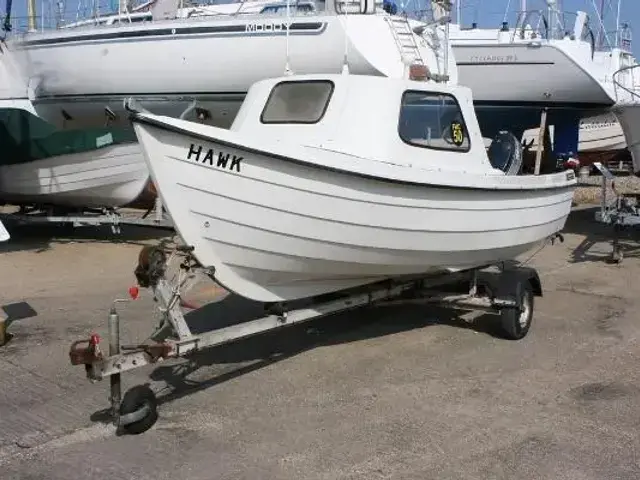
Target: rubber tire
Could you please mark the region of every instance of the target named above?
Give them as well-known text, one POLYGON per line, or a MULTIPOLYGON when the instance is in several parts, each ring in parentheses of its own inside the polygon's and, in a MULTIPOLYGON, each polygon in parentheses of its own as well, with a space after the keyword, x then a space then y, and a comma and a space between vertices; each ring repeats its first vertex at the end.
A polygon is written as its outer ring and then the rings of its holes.
POLYGON ((120 405, 120 415, 125 415, 136 411, 146 404, 150 407, 150 412, 143 419, 133 423, 121 426, 127 434, 139 434, 143 433, 152 427, 156 422, 158 418, 157 407, 157 400, 153 391, 147 385, 138 385, 128 390, 125 394, 120 405))
POLYGON ((501 333, 504 338, 510 340, 519 340, 525 337, 528 333, 532 323, 534 306, 534 296, 532 287, 529 281, 521 283, 522 287, 520 296, 521 305, 525 305, 528 303, 529 309, 525 327, 520 326, 520 310, 515 308, 506 308, 501 311, 500 318, 501 333))

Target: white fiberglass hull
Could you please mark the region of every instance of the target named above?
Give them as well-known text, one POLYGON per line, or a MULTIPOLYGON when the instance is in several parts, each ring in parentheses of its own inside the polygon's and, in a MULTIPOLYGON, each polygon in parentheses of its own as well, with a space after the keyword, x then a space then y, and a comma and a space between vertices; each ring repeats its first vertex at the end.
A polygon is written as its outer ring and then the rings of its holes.
MULTIPOLYGON (((265 302, 291 300, 345 289, 391 277, 463 269, 515 258, 563 228, 570 210, 574 184, 536 190, 500 188, 503 175, 488 188, 460 188, 429 185, 368 176, 327 167, 329 155, 339 164, 348 165, 356 159, 349 155, 299 147, 295 150, 318 158, 308 162, 215 140, 224 130, 207 127, 207 138, 188 133, 189 123, 155 117, 156 124, 134 119, 134 127, 145 154, 153 181, 179 233, 186 243, 195 247, 194 254, 202 265, 215 267, 215 279, 229 290, 248 298, 265 302), (167 122, 183 125, 184 131, 167 128, 167 122)), ((384 164, 372 168, 397 169, 407 176, 407 168, 384 164)), ((433 177, 432 172, 423 171, 425 178, 433 177)), ((380 164, 361 159, 361 164, 380 164)), ((494 182, 482 176, 482 182, 494 182)), ((458 172, 453 178, 465 177, 458 172)))
POLYGON ((139 144, 132 143, 110 146, 97 150, 53 157, 19 164, 0 166, 0 201, 19 204, 46 204, 80 208, 119 207, 130 203, 140 196, 146 187, 150 177, 139 144))
POLYGON ((474 93, 474 103, 479 104, 529 105, 534 106, 561 106, 585 109, 599 108, 612 105, 614 101, 609 94, 596 79, 580 62, 581 55, 579 49, 573 56, 554 44, 542 43, 535 47, 524 42, 475 44, 453 40, 453 49, 458 67, 459 83, 471 88, 474 93))
POLYGON ((618 120, 623 130, 627 145, 632 157, 633 165, 633 169, 635 173, 640 172, 640 102, 628 101, 630 102, 619 102, 612 109, 618 120))
MULTIPOLYGON (((177 117, 195 100, 206 112, 204 122, 223 127, 230 126, 249 87, 258 80, 282 75, 285 71, 287 46, 286 19, 281 16, 245 15, 237 17, 206 18, 84 29, 66 29, 55 32, 36 33, 14 40, 13 47, 35 94, 34 105, 40 116, 60 128, 73 128, 105 125, 105 106, 117 115, 116 124, 128 124, 127 114, 123 107, 123 98, 134 96, 142 107, 154 113, 177 117), (72 120, 63 120, 63 110, 72 120)), ((401 76, 405 68, 386 15, 309 15, 294 17, 289 30, 289 67, 296 73, 341 73, 346 49, 351 73, 387 76, 401 76)), ((444 72, 444 52, 437 58, 420 37, 415 40, 421 44, 421 54, 433 73, 438 72, 437 63, 444 72)), ((457 81, 454 56, 449 54, 449 73, 453 82, 457 81)), ((195 118, 195 111, 187 119, 195 118)))

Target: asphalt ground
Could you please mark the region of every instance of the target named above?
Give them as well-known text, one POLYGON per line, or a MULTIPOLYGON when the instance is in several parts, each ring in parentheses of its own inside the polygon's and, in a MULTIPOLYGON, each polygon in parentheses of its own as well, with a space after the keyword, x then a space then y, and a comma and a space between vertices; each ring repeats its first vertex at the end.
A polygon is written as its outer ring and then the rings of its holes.
MULTIPOLYGON (((624 240, 625 257, 621 265, 608 264, 610 230, 594 222, 592 208, 573 211, 565 230, 565 243, 547 247, 530 261, 540 272, 545 296, 536 299, 534 322, 529 335, 519 342, 497 338, 491 316, 481 316, 470 326, 450 310, 413 305, 356 310, 204 352, 190 359, 149 366, 124 375, 125 388, 147 383, 158 393, 160 418, 154 427, 140 436, 118 436, 105 415, 108 404, 108 381, 89 384, 82 368, 69 365, 69 344, 94 332, 106 335, 106 317, 113 298, 126 296, 141 245, 155 243, 165 233, 126 226, 117 238, 106 229, 63 229, 52 227, 21 227, 7 244, 0 244, 0 300, 12 318, 9 343, 0 348, 0 479, 47 479, 297 479, 636 479, 640 478, 640 344, 640 255, 635 251, 640 237, 634 233, 624 240)), ((123 340, 129 344, 147 337, 155 323, 151 296, 144 291, 140 300, 121 306, 123 340)), ((252 316, 256 306, 230 295, 192 318, 199 329, 242 321, 252 316), (224 316, 212 308, 224 302, 224 316)), ((212 284, 199 291, 222 298, 212 284)))

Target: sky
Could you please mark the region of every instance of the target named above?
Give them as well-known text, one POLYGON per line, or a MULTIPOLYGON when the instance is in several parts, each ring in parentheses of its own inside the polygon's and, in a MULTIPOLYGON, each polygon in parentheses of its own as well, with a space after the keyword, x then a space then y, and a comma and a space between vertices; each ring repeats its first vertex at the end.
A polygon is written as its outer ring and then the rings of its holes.
MULTIPOLYGON (((460 0, 462 12, 461 17, 464 25, 470 25, 473 21, 477 22, 479 27, 492 27, 499 26, 507 9, 512 13, 508 18, 512 23, 515 19, 516 12, 520 7, 521 0, 460 0)), ((560 2, 563 12, 574 12, 579 9, 585 11, 590 15, 592 29, 596 30, 599 24, 595 11, 600 9, 601 3, 605 4, 605 13, 604 18, 608 31, 613 31, 615 27, 618 0, 555 0, 560 2)), ((635 57, 640 57, 640 0, 620 0, 621 6, 620 21, 629 23, 632 31, 637 33, 637 42, 632 43, 635 57)), ((57 1, 64 1, 67 18, 74 18, 78 9, 89 11, 92 0, 36 0, 39 18, 45 11, 45 22, 51 21, 51 6, 57 1)), ((13 0, 12 17, 22 25, 26 25, 26 0, 13 0)), ((424 9, 429 0, 395 0, 400 5, 404 5, 407 10, 418 9, 424 9)), ((533 9, 545 8, 546 0, 527 0, 527 9, 533 9)), ((117 5, 117 0, 98 0, 102 11, 108 10, 109 5, 117 5)), ((5 0, 0 0, 0 6, 3 18, 5 10, 4 5, 5 0)), ((228 3, 229 0, 223 0, 214 3, 228 3)))

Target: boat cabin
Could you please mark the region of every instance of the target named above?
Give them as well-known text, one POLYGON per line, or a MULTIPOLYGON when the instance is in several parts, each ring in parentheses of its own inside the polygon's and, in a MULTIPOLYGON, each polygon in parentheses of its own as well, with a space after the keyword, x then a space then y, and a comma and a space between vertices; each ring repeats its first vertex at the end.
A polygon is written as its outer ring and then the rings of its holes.
POLYGON ((251 87, 233 124, 231 130, 251 138, 255 142, 296 144, 306 148, 346 154, 366 160, 438 170, 499 174, 507 172, 512 156, 517 155, 512 145, 493 149, 494 162, 490 161, 474 111, 471 90, 467 87, 446 85, 429 79, 426 72, 427 79, 421 80, 343 74, 323 75, 298 75, 260 81, 251 87))

